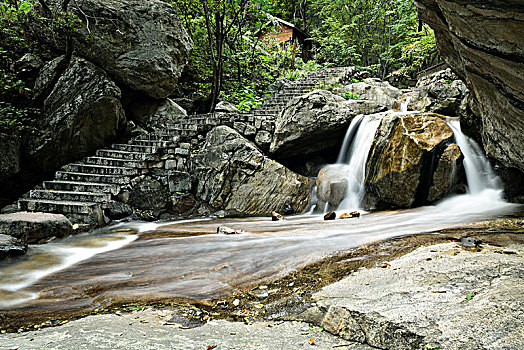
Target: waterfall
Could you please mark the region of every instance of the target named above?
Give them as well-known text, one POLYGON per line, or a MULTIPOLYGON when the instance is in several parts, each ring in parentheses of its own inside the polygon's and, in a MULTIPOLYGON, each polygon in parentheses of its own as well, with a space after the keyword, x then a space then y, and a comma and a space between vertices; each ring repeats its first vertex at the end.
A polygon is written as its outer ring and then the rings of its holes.
POLYGON ((478 144, 473 140, 462 133, 459 120, 457 119, 450 119, 446 121, 453 131, 455 140, 455 141, 460 148, 464 156, 464 160, 463 162, 468 185, 468 194, 478 194, 486 190, 489 190, 501 192, 499 180, 493 171, 487 159, 478 144))
POLYGON ((346 174, 347 186, 345 197, 339 206, 340 209, 355 210, 360 209, 362 200, 365 194, 364 184, 365 176, 365 169, 368 155, 377 129, 380 123, 380 119, 375 116, 369 116, 359 115, 353 119, 349 127, 344 140, 342 148, 337 159, 337 163, 341 165, 346 174))
MULTIPOLYGON (((366 165, 369 152, 382 117, 381 115, 359 115, 353 119, 346 133, 341 150, 337 159, 337 164, 332 166, 343 172, 347 183, 346 192, 344 198, 338 207, 339 210, 362 210, 361 204, 365 194, 364 184, 366 165)), ((491 205, 503 205, 502 192, 500 182, 478 144, 473 140, 464 135, 461 130, 459 120, 449 118, 447 122, 454 134, 455 142, 460 148, 464 156, 463 162, 468 186, 467 195, 458 196, 446 201, 451 208, 455 202, 460 206, 469 205, 471 210, 482 210, 491 205)), ((403 103, 403 109, 409 102, 410 96, 403 103)))
POLYGON ((406 112, 408 111, 408 107, 410 100, 411 102, 412 96, 406 96, 405 100, 401 102, 400 111, 401 112, 406 112))

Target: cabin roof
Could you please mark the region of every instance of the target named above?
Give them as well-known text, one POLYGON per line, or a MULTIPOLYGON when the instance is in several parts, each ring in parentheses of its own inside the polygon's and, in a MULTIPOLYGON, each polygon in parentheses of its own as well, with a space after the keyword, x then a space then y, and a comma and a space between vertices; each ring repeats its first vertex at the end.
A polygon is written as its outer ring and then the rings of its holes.
POLYGON ((284 20, 267 13, 264 14, 269 18, 269 21, 262 26, 263 27, 254 34, 259 35, 267 28, 267 27, 278 22, 297 31, 300 34, 306 38, 307 38, 311 37, 306 33, 297 27, 293 24, 284 20))

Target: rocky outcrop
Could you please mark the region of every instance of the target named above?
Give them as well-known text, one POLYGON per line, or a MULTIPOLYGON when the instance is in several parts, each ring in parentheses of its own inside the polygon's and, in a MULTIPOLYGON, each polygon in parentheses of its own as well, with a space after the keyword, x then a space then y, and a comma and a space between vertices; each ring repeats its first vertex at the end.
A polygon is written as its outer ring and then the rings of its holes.
POLYGON ((291 100, 276 121, 274 136, 270 148, 270 153, 275 155, 279 159, 297 156, 301 157, 314 155, 333 147, 341 144, 345 133, 353 117, 359 114, 372 114, 384 110, 383 106, 376 102, 360 100, 347 100, 326 90, 317 90, 291 100))
POLYGON ((491 0, 473 3, 460 0, 416 0, 415 2, 420 18, 434 29, 439 52, 457 74, 466 84, 478 102, 481 112, 483 145, 488 156, 494 157, 506 165, 524 170, 524 149, 520 143, 524 134, 524 63, 524 35, 522 35, 522 24, 524 20, 524 4, 520 0, 501 1, 491 0))
POLYGON ((26 243, 37 243, 44 242, 54 237, 63 237, 69 235, 72 230, 72 224, 64 215, 60 214, 18 212, 16 213, 0 215, 0 234, 9 235, 21 240, 26 243))
MULTIPOLYGON (((69 2, 68 10, 77 16, 82 22, 78 30, 74 32, 74 38, 78 47, 82 48, 81 53, 83 57, 95 63, 118 81, 134 90, 140 91, 154 98, 164 98, 171 94, 181 74, 193 47, 193 43, 179 20, 175 9, 165 2, 158 0, 82 0, 69 2)), ((50 2, 58 7, 63 1, 54 0, 50 2)))
POLYGON ((280 164, 266 157, 255 145, 244 138, 237 131, 225 126, 219 126, 210 131, 202 148, 199 152, 192 154, 190 159, 192 174, 196 183, 196 194, 198 198, 210 204, 213 208, 239 212, 243 214, 264 214, 274 211, 283 212, 287 205, 291 206, 295 212, 300 212, 305 209, 309 201, 313 181, 307 178, 292 172, 280 164))
MULTIPOLYGON (((33 167, 41 171, 51 171, 62 165, 92 153, 112 140, 123 125, 125 118, 120 101, 120 90, 107 76, 105 72, 83 59, 74 57, 67 68, 60 77, 45 100, 43 106, 42 115, 37 122, 37 132, 29 137, 27 151, 27 156, 33 167)), ((36 91, 45 90, 53 76, 58 64, 60 57, 44 67, 35 85, 36 91)))
POLYGON ((14 237, 4 234, 0 234, 0 261, 6 258, 22 255, 26 253, 28 248, 27 244, 20 240, 14 237))
POLYGON ((132 120, 142 127, 162 129, 177 122, 181 118, 187 116, 187 112, 180 106, 170 98, 160 100, 147 97, 148 96, 135 96, 131 95, 124 98, 124 108, 126 111, 127 118, 132 120))
POLYGON ((328 286, 312 296, 320 310, 327 310, 320 319, 319 324, 327 331, 348 340, 368 344, 379 349, 520 349, 523 345, 524 324, 520 321, 524 304, 523 279, 520 266, 523 262, 523 245, 512 245, 505 255, 500 247, 484 246, 480 254, 476 249, 464 249, 456 243, 445 243, 421 248, 379 267, 361 269, 344 279, 328 286))
POLYGON ((458 177, 453 175, 461 172, 461 166, 462 154, 456 145, 452 143, 453 132, 440 115, 427 113, 404 114, 392 113, 382 119, 371 147, 366 165, 366 172, 365 183, 366 195, 364 201, 366 206, 372 208, 409 207, 440 199, 452 189, 458 177))
POLYGON ((449 68, 419 79, 412 95, 405 97, 410 99, 407 106, 408 110, 412 110, 424 112, 431 112, 453 117, 457 117, 461 116, 461 110, 463 101, 468 91, 464 84, 449 68))
POLYGON ((395 102, 402 94, 400 90, 392 86, 388 82, 375 78, 367 78, 362 81, 363 82, 353 83, 342 88, 344 92, 358 95, 361 99, 374 101, 390 109, 392 108, 395 102))
POLYGON ((235 106, 230 103, 224 101, 220 101, 215 107, 215 112, 232 113, 240 113, 240 111, 235 106))

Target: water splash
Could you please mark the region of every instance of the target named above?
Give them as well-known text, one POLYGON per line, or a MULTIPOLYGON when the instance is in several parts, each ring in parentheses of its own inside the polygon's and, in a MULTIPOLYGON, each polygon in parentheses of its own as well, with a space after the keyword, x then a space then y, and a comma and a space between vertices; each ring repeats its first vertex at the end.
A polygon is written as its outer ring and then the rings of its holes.
POLYGON ((473 194, 477 194, 487 190, 500 190, 500 182, 498 178, 495 174, 488 161, 478 144, 473 140, 462 133, 460 123, 458 119, 449 119, 446 123, 450 126, 454 133, 455 141, 460 148, 464 156, 464 160, 463 162, 466 174, 468 185, 468 193, 473 194))
POLYGON ((352 120, 344 139, 343 146, 338 156, 337 163, 346 165, 342 168, 346 171, 347 188, 344 200, 340 204, 338 208, 348 210, 354 210, 361 209, 361 203, 365 193, 364 185, 366 164, 369 152, 375 136, 376 132, 381 120, 379 116, 375 115, 359 115, 352 120))
POLYGON ((405 100, 401 102, 400 108, 400 112, 407 112, 408 110, 408 106, 412 98, 412 96, 406 95, 406 96, 405 100))

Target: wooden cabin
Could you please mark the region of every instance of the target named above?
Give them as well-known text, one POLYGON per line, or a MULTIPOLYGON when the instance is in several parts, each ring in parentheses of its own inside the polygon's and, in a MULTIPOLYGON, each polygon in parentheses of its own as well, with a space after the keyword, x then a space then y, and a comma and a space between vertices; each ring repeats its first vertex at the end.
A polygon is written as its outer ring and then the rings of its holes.
POLYGON ((293 45, 296 41, 297 47, 297 57, 301 57, 306 62, 312 58, 312 41, 307 39, 311 37, 293 24, 276 17, 270 16, 271 20, 266 23, 256 34, 259 38, 261 40, 267 43, 272 43, 283 46, 286 45, 293 45))

